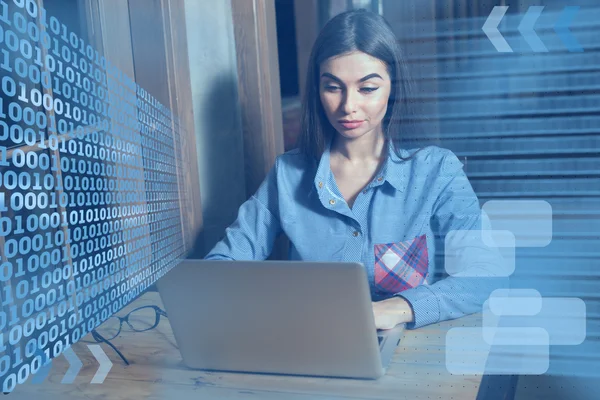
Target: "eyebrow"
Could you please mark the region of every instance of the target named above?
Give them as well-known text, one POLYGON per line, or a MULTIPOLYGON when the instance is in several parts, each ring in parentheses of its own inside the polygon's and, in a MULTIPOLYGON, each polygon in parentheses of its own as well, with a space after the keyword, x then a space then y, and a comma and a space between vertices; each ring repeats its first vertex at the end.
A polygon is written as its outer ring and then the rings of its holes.
MULTIPOLYGON (((375 73, 370 73, 372 74, 367 75, 360 79, 359 80, 358 82, 363 82, 368 80, 372 78, 379 78, 383 80, 383 79, 379 74, 375 73)), ((322 79, 323 77, 330 78, 340 83, 343 83, 340 78, 339 78, 332 74, 326 72, 321 75, 322 79)))

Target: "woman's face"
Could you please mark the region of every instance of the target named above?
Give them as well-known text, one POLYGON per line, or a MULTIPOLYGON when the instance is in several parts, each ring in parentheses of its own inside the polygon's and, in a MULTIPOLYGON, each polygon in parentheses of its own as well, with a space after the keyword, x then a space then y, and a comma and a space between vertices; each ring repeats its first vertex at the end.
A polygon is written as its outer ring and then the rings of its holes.
POLYGON ((328 59, 320 65, 320 73, 319 92, 322 105, 329 121, 339 134, 350 139, 360 137, 371 132, 375 134, 381 133, 382 122, 386 112, 391 88, 391 81, 385 63, 363 52, 356 51, 328 59))

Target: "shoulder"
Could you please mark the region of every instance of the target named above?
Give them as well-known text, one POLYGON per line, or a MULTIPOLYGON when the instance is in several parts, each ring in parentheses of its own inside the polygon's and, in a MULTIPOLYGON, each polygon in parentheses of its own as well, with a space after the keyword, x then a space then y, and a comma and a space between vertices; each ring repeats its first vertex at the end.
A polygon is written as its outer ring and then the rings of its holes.
POLYGON ((410 158, 409 162, 411 165, 413 171, 423 172, 428 174, 432 173, 436 174, 441 173, 446 173, 451 172, 463 167, 463 163, 458 158, 454 152, 449 149, 433 145, 423 147, 410 149, 400 149, 400 155, 404 158, 410 158))
POLYGON ((458 159, 454 152, 449 149, 433 145, 430 145, 419 149, 415 149, 409 150, 409 154, 415 153, 415 157, 416 161, 421 163, 438 164, 442 163, 448 159, 454 158, 458 159))
POLYGON ((281 154, 276 157, 274 164, 268 174, 267 180, 276 184, 279 191, 283 191, 287 193, 295 192, 299 186, 314 178, 314 163, 309 162, 307 157, 297 149, 293 149, 281 154))
POLYGON ((310 168, 316 165, 315 161, 311 162, 306 155, 301 152, 298 148, 295 148, 277 156, 276 161, 276 165, 278 172, 291 173, 295 171, 300 172, 305 171, 310 168))

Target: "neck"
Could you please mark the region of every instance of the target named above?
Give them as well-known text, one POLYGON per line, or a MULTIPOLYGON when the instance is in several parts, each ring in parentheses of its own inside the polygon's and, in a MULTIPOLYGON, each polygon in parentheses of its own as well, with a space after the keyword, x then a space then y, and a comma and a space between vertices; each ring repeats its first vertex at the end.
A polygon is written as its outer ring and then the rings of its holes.
POLYGON ((336 134, 331 145, 331 154, 335 153, 342 159, 351 163, 361 163, 373 161, 378 161, 385 156, 385 139, 382 132, 374 131, 357 138, 349 139, 339 134, 336 134))

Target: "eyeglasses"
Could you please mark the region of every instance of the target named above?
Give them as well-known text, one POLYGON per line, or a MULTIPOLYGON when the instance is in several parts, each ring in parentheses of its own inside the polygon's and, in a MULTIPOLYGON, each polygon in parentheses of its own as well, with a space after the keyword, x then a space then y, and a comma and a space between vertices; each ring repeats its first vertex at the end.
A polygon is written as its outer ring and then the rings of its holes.
POLYGON ((98 327, 91 331, 92 336, 95 341, 99 343, 103 342, 109 345, 120 357, 128 365, 130 364, 123 355, 110 341, 120 334, 124 321, 134 332, 144 332, 155 328, 159 324, 161 316, 167 317, 167 313, 157 306, 151 305, 137 308, 131 311, 123 317, 115 316, 110 317, 98 327))
POLYGON ((115 316, 114 315, 109 318, 95 330, 107 340, 111 340, 117 337, 120 333, 124 322, 134 331, 138 332, 142 332, 150 330, 154 328, 159 324, 161 316, 167 317, 166 312, 154 305, 140 307, 133 310, 123 317, 115 316))

